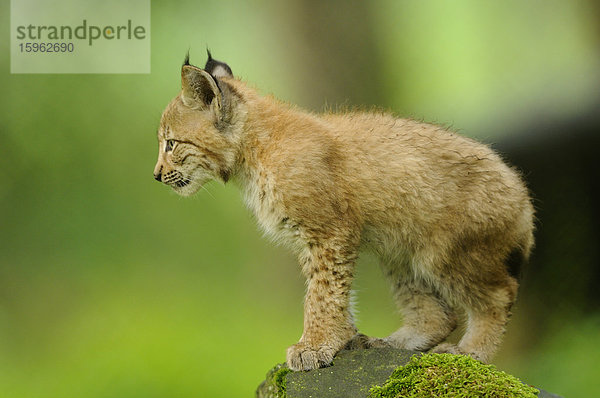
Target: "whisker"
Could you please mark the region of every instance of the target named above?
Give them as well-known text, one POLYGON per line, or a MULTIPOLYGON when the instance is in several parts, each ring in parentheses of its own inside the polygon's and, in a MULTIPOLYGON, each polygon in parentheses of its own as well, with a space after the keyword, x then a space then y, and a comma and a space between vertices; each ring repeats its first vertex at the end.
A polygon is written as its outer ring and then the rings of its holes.
POLYGON ((210 195, 212 199, 215 200, 216 200, 216 199, 208 189, 203 185, 202 184, 201 188, 208 193, 209 197, 210 195))

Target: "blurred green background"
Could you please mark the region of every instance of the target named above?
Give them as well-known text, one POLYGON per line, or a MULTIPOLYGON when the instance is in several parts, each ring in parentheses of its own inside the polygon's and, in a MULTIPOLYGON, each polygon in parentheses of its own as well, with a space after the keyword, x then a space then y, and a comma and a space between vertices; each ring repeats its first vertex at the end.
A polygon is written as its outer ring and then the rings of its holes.
MULTIPOLYGON (((234 186, 211 183, 193 199, 182 199, 151 178, 157 150, 156 131, 162 109, 180 88, 179 68, 188 48, 193 63, 204 65, 207 45, 216 58, 228 62, 234 73, 266 93, 315 111, 337 105, 376 105, 401 115, 441 123, 491 144, 522 170, 536 198, 538 213, 538 246, 526 274, 504 344, 495 361, 499 368, 565 397, 600 396, 600 278, 598 206, 598 145, 600 90, 600 10, 596 1, 393 1, 209 1, 152 2, 152 73, 147 75, 11 75, 9 65, 9 1, 0 3, 4 36, 0 66, 0 169, 0 397, 250 397, 270 366, 283 361, 286 348, 301 336, 303 283, 295 258, 262 238, 234 186)), ((360 259, 355 287, 358 297, 358 324, 362 332, 383 337, 401 324, 374 259, 367 255, 360 259)))

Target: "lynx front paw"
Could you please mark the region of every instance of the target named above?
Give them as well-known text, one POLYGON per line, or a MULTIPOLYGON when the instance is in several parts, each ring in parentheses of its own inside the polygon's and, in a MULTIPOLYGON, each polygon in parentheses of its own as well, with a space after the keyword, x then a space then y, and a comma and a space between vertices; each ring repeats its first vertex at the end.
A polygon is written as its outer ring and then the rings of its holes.
POLYGON ((393 347, 390 343, 385 340, 380 338, 370 337, 360 333, 354 336, 345 346, 343 349, 350 350, 376 348, 393 347))
POLYGON ((337 351, 331 347, 326 345, 322 345, 315 347, 305 343, 301 342, 289 347, 287 351, 286 361, 289 368, 295 371, 316 369, 331 364, 337 351))

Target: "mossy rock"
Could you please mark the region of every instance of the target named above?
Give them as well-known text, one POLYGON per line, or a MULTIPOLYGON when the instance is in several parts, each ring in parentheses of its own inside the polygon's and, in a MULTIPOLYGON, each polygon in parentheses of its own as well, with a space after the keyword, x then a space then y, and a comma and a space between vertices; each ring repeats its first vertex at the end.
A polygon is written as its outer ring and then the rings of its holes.
POLYGON ((369 398, 393 398, 397 397, 418 398, 434 396, 455 397, 485 397, 508 398, 514 397, 529 398, 536 398, 539 392, 536 388, 526 385, 515 377, 504 372, 498 371, 493 365, 487 365, 466 356, 447 354, 428 354, 418 357, 413 357, 406 365, 396 368, 384 385, 371 387, 369 398))
POLYGON ((423 397, 535 397, 550 398, 558 396, 531 387, 521 382, 516 378, 498 370, 493 366, 483 364, 468 357, 446 354, 423 354, 411 351, 388 348, 373 348, 369 349, 344 350, 337 354, 332 366, 304 372, 293 372, 282 363, 270 370, 265 381, 261 384, 256 392, 256 398, 350 398, 355 397, 370 398, 423 397))

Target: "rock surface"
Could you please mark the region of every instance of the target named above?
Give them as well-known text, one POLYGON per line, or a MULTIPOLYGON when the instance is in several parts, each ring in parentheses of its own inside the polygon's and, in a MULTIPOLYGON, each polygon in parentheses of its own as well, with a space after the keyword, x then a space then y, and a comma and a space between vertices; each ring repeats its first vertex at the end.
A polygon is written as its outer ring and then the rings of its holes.
MULTIPOLYGON (((283 364, 278 365, 269 372, 266 379, 258 388, 256 392, 256 398, 339 398, 368 397, 369 389, 375 385, 383 385, 389 377, 394 369, 407 363, 413 355, 421 353, 411 351, 388 348, 373 348, 369 349, 343 350, 335 356, 333 366, 304 372, 292 372, 283 364)), ((559 398, 558 396, 540 390, 539 398, 559 398)))

